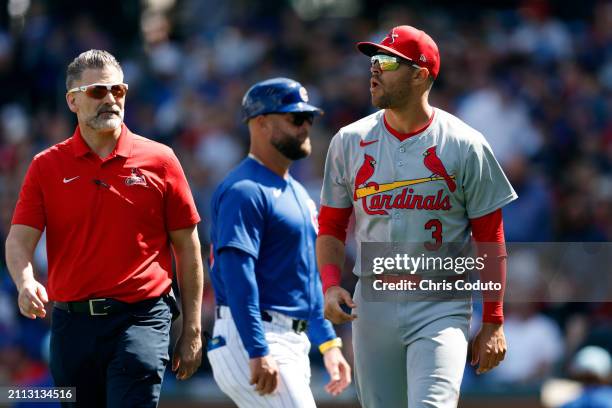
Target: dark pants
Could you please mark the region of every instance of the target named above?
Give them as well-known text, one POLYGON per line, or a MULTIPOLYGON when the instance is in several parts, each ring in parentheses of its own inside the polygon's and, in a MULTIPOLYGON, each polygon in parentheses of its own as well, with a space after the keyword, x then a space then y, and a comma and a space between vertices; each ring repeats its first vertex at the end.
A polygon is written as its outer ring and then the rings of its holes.
POLYGON ((85 407, 89 408, 104 407, 156 407, 159 399, 164 371, 168 362, 169 334, 172 315, 169 297, 163 297, 138 303, 130 306, 128 310, 104 316, 90 316, 84 313, 73 313, 53 308, 51 332, 51 371, 57 386, 76 387, 76 403, 65 403, 63 407, 85 407))

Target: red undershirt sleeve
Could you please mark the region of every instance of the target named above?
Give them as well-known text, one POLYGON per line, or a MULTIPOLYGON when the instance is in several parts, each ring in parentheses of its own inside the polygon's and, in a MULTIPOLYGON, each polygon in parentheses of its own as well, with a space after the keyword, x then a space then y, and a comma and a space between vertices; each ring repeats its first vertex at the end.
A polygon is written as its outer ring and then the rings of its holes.
POLYGON ((483 322, 487 323, 502 324, 504 320, 503 309, 503 299, 506 281, 506 259, 507 257, 503 227, 502 210, 498 209, 482 217, 470 219, 473 237, 476 242, 478 255, 480 257, 487 255, 484 261, 485 266, 481 273, 481 281, 486 282, 491 281, 502 284, 500 290, 483 291, 483 322))
MULTIPOLYGON (((321 206, 318 220, 319 226, 319 231, 318 236, 327 235, 331 235, 345 244, 348 225, 352 211, 352 207, 344 208, 337 208, 321 206)), ((330 286, 339 286, 341 281, 341 270, 338 265, 330 264, 325 264, 320 271, 321 276, 323 293, 325 293, 330 286)))
POLYGON ((326 235, 330 235, 335 237, 342 242, 345 243, 346 239, 347 230, 351 213, 352 213, 352 207, 344 208, 337 208, 322 206, 321 207, 318 219, 319 227, 319 231, 318 236, 326 235))

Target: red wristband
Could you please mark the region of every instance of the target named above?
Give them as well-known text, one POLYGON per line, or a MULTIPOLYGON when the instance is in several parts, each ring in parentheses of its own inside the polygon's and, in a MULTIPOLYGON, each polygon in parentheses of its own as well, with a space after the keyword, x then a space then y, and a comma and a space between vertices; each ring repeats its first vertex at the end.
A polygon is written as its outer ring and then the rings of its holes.
POLYGON ((503 324, 504 320, 503 306, 503 302, 499 301, 483 301, 483 313, 482 320, 484 323, 503 324))
POLYGON ((322 267, 320 273, 322 282, 323 290, 323 294, 325 294, 328 288, 332 286, 339 286, 341 281, 341 272, 340 267, 334 264, 327 264, 322 267))

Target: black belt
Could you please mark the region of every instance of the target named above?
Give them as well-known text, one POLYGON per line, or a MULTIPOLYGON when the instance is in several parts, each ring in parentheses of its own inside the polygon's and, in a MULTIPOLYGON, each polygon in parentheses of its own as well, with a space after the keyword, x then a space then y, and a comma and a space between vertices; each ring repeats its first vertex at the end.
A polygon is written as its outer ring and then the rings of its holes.
MULTIPOLYGON (((307 320, 297 319, 292 319, 292 329, 297 333, 305 332, 307 329, 308 324, 307 320)), ((262 320, 268 322, 272 322, 273 320, 273 316, 271 315, 266 311, 261 311, 261 316, 262 320)))
POLYGON ((83 313, 92 316, 103 316, 125 311, 131 307, 144 304, 142 302, 157 302, 159 298, 150 299, 132 304, 108 298, 99 298, 82 301, 60 302, 54 302, 54 307, 66 311, 73 313, 83 313))
MULTIPOLYGON (((291 319, 292 323, 292 330, 298 334, 306 331, 308 327, 308 321, 300 319, 291 319)), ((262 321, 269 322, 273 322, 273 316, 264 310, 265 311, 261 311, 261 317, 262 321)), ((220 306, 216 306, 216 314, 217 318, 221 319, 221 312, 220 306)))

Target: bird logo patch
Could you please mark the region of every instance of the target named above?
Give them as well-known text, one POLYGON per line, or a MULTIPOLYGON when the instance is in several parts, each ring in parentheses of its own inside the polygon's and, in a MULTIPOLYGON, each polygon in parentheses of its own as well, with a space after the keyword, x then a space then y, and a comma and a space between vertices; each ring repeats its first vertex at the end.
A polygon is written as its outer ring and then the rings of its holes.
POLYGON ((147 182, 145 177, 141 170, 138 168, 132 168, 131 171, 131 175, 125 179, 125 184, 128 186, 141 185, 146 187, 147 186, 147 182))
POLYGON ((355 179, 354 200, 357 200, 357 193, 361 190, 360 187, 368 188, 372 188, 376 192, 378 189, 378 184, 374 182, 365 183, 374 175, 376 161, 373 157, 367 154, 364 154, 364 162, 360 167, 356 175, 355 179))
POLYGON ((453 192, 456 190, 456 184, 454 180, 453 181, 454 176, 450 177, 444 165, 437 155, 436 151, 436 147, 435 145, 425 150, 423 154, 424 158, 424 164, 427 169, 432 172, 431 178, 433 179, 435 176, 442 177, 445 181, 450 191, 453 192))

